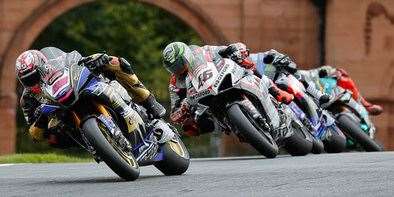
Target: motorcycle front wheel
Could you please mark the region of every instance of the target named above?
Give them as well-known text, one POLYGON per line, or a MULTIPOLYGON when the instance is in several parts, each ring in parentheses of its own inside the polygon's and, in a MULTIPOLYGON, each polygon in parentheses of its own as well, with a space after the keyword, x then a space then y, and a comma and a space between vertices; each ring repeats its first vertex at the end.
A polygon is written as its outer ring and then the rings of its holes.
POLYGON ((135 180, 139 177, 140 171, 139 166, 134 156, 123 151, 111 137, 105 126, 100 123, 94 116, 84 121, 82 127, 84 134, 88 141, 90 145, 94 148, 98 155, 117 175, 126 180, 131 181, 135 180))
POLYGON ((346 115, 339 115, 339 117, 337 117, 337 125, 351 138, 357 143, 361 145, 365 150, 369 152, 376 151, 383 151, 382 147, 367 135, 353 119, 346 115))
POLYGON ((312 151, 313 146, 313 142, 308 140, 307 138, 313 138, 313 136, 308 132, 303 133, 302 128, 294 127, 294 133, 289 137, 285 139, 285 147, 288 153, 293 156, 302 156, 306 155, 312 151), (309 134, 309 136, 305 136, 308 135, 309 134))
POLYGON ((342 135, 341 135, 336 131, 340 129, 335 125, 336 126, 332 126, 328 127, 326 132, 330 132, 330 134, 327 138, 323 140, 324 146, 325 151, 328 153, 339 153, 345 151, 346 147, 346 138, 342 135))
POLYGON ((233 104, 227 109, 227 113, 230 123, 235 126, 245 140, 261 154, 268 158, 274 158, 278 155, 279 149, 275 141, 266 136, 262 132, 262 128, 260 128, 258 123, 248 113, 243 111, 238 104, 233 104))

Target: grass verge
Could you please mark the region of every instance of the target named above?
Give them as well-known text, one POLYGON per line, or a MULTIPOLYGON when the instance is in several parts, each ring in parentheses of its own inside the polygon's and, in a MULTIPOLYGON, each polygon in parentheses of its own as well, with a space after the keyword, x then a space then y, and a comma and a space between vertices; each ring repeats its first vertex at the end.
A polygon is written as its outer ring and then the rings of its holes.
POLYGON ((22 153, 20 154, 16 154, 0 156, 0 164, 11 163, 61 163, 82 162, 89 162, 93 161, 93 159, 89 157, 80 157, 72 155, 63 154, 55 153, 42 153, 44 154, 36 153, 22 153))

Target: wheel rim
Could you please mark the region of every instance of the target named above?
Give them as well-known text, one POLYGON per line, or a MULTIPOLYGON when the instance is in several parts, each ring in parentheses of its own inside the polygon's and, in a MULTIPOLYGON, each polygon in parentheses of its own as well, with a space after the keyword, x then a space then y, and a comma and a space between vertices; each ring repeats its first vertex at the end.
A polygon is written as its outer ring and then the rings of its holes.
POLYGON ((169 140, 169 145, 170 147, 175 153, 184 158, 188 157, 187 156, 185 149, 179 142, 176 142, 171 140, 170 142, 169 140))

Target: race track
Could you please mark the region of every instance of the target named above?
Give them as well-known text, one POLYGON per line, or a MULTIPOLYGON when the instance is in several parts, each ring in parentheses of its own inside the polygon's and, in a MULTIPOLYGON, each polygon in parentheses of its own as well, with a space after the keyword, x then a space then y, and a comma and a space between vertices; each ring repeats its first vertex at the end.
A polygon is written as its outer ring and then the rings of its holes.
POLYGON ((193 160, 189 169, 185 175, 168 177, 164 176, 153 167, 142 167, 140 179, 133 182, 124 182, 113 173, 103 164, 88 163, 76 164, 30 164, 0 165, 0 196, 94 196, 128 196, 132 197, 149 196, 234 196, 347 196, 385 196, 390 197, 394 196, 394 152, 385 152, 381 153, 354 153, 311 155, 300 157, 283 156, 275 159, 267 159, 260 157, 201 160, 193 160))

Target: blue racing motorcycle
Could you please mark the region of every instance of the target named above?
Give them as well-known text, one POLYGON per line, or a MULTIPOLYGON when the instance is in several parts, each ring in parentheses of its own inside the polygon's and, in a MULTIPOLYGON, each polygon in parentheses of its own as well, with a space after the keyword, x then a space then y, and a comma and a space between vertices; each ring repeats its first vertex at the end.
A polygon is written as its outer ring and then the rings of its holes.
POLYGON ((306 114, 297 103, 297 99, 295 99, 295 102, 290 103, 289 106, 297 116, 311 132, 315 138, 314 142, 314 146, 312 150, 313 153, 321 153, 323 150, 322 141, 324 145, 324 150, 329 153, 336 153, 341 152, 345 150, 346 140, 345 136, 341 130, 337 126, 334 119, 329 112, 321 108, 317 103, 307 92, 303 84, 292 75, 290 74, 283 74, 279 76, 275 82, 279 87, 288 87, 295 94, 303 94, 303 102, 306 102, 309 107, 309 115, 306 114))
POLYGON ((82 65, 74 64, 68 65, 67 61, 61 57, 49 60, 43 68, 47 75, 40 84, 47 101, 38 109, 41 113, 41 117, 48 117, 52 119, 58 119, 66 129, 66 134, 90 153, 97 162, 103 161, 117 174, 124 179, 129 180, 134 180, 138 178, 140 171, 139 166, 149 165, 153 165, 166 175, 178 175, 183 173, 188 169, 189 163, 189 154, 185 146, 179 137, 177 130, 169 124, 162 120, 149 117, 144 108, 132 102, 126 91, 120 84, 115 81, 105 81, 105 78, 95 75, 82 65), (145 124, 145 129, 141 129, 140 132, 129 132, 124 118, 117 114, 110 104, 95 97, 94 91, 100 91, 99 85, 107 85, 110 90, 115 94, 120 95, 125 102, 140 115, 145 124))

